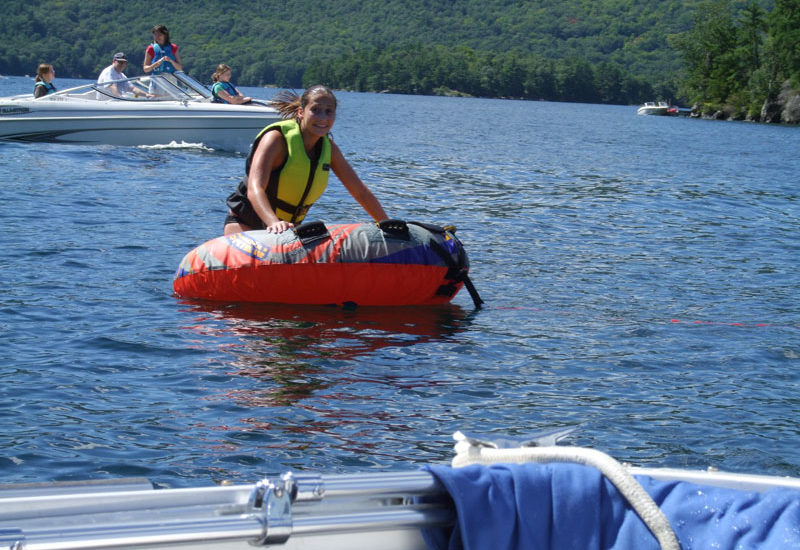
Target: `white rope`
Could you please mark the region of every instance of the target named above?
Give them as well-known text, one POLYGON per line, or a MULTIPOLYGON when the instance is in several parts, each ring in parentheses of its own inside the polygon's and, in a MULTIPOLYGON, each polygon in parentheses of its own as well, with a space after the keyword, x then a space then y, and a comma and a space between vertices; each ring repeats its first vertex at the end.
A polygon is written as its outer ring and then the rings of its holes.
POLYGON ((650 496, 627 470, 615 459, 599 451, 578 447, 533 447, 500 449, 486 447, 472 442, 459 431, 452 436, 459 442, 455 445, 456 455, 452 461, 452 467, 461 467, 473 464, 488 465, 498 463, 527 463, 570 462, 594 467, 607 477, 627 500, 654 536, 663 550, 680 550, 680 545, 666 517, 650 496))

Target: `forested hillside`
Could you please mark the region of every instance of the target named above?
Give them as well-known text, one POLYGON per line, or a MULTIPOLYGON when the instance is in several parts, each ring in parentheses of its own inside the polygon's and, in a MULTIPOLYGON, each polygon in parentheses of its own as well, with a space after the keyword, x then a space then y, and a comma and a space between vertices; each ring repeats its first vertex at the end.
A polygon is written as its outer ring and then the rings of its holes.
POLYGON ((179 47, 185 71, 206 82, 219 62, 234 68, 234 81, 241 85, 270 85, 299 88, 316 82, 351 90, 452 94, 626 104, 662 98, 687 105, 697 103, 704 113, 724 113, 725 117, 781 120, 781 116, 764 116, 765 109, 781 109, 796 93, 800 70, 800 0, 327 0, 321 3, 304 0, 173 1, 168 3, 67 0, 5 0, 0 25, 0 74, 33 74, 39 62, 54 63, 57 76, 94 78, 118 50, 129 54, 128 76, 139 74, 153 25, 166 24, 179 47))
MULTIPOLYGON (((315 77, 325 77, 321 68, 357 64, 379 73, 388 59, 400 56, 411 60, 420 55, 436 64, 441 57, 466 65, 463 70, 483 71, 481 95, 514 95, 514 89, 490 89, 511 78, 510 72, 543 62, 542 71, 573 71, 560 77, 562 83, 587 77, 570 66, 596 71, 601 66, 636 97, 607 97, 607 101, 635 102, 661 90, 663 95, 673 91, 681 60, 667 43, 667 35, 691 28, 693 0, 329 0, 325 2, 290 0, 199 1, 158 3, 129 0, 123 2, 72 0, 5 0, 0 25, 0 74, 32 74, 40 61, 53 63, 59 76, 91 78, 97 75, 115 51, 125 51, 131 60, 129 72, 138 74, 153 24, 166 24, 179 47, 187 72, 206 80, 218 62, 233 65, 238 84, 302 87, 308 68, 315 68, 315 77)), ((387 86, 395 91, 428 92, 441 85, 430 77, 404 86, 387 86)), ((356 74, 355 80, 380 83, 379 74, 356 74)), ((573 100, 592 99, 577 93, 573 100)))

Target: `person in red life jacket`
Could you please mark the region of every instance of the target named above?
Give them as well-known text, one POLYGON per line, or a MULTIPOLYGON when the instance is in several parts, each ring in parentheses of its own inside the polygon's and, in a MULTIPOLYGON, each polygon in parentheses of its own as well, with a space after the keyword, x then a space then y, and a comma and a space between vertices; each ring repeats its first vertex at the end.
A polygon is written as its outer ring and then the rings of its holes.
POLYGON ((147 46, 143 67, 144 72, 156 74, 169 73, 182 70, 182 65, 177 45, 171 43, 168 28, 163 25, 157 25, 152 28, 153 43, 147 46))
POLYGON ((256 136, 246 163, 246 176, 227 200, 229 213, 225 220, 224 234, 228 235, 261 228, 274 233, 284 232, 302 221, 308 210, 326 188, 331 169, 347 190, 375 221, 387 219, 386 213, 378 200, 358 176, 329 135, 335 120, 337 101, 332 91, 323 85, 310 87, 299 97, 292 92, 280 92, 270 103, 285 117, 282 121, 269 125, 256 136))
POLYGON ((212 91, 214 98, 214 102, 220 103, 237 104, 244 104, 252 101, 252 97, 247 97, 237 90, 235 86, 230 81, 232 72, 231 68, 225 64, 220 64, 211 78, 214 83, 212 87, 212 91))
POLYGON ((52 82, 55 77, 54 69, 52 65, 43 63, 38 66, 37 71, 37 75, 35 79, 34 94, 34 98, 42 97, 56 91, 56 89, 52 82))

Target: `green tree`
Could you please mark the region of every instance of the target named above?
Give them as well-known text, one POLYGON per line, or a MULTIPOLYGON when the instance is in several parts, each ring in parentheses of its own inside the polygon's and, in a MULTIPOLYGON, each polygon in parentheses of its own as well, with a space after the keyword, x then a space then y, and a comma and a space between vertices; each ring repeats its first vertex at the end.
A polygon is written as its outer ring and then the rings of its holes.
POLYGON ((582 102, 589 103, 598 102, 600 98, 595 84, 595 80, 594 72, 591 65, 585 59, 577 58, 573 58, 561 62, 556 65, 555 77, 558 100, 572 102, 582 102))
POLYGON ((748 76, 760 68, 761 64, 761 51, 767 29, 765 15, 765 11, 758 6, 753 0, 751 0, 742 13, 740 20, 740 32, 743 44, 743 53, 745 57, 744 62, 748 76))
POLYGON ((686 75, 681 90, 693 101, 706 101, 718 104, 722 104, 740 83, 737 79, 739 63, 736 58, 736 49, 738 41, 738 32, 732 12, 729 0, 713 0, 699 5, 694 14, 694 27, 688 31, 671 37, 670 43, 682 54, 686 75))
POLYGON ((800 85, 800 0, 776 0, 774 9, 769 16, 769 29, 768 50, 774 75, 779 79, 790 80, 794 87, 800 85))

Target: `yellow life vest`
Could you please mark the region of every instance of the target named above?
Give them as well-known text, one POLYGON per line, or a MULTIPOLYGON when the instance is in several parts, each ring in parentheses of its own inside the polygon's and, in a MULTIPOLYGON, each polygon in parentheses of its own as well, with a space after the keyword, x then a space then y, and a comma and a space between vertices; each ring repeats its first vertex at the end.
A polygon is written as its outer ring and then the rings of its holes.
POLYGON ((301 222, 309 209, 321 195, 327 186, 330 172, 331 144, 327 135, 319 140, 315 149, 316 160, 310 158, 305 149, 299 123, 294 120, 285 120, 270 125, 262 130, 255 138, 247 164, 248 174, 251 159, 262 137, 269 131, 280 130, 286 141, 288 152, 286 162, 278 169, 272 172, 266 190, 267 198, 279 219, 295 223, 301 222))

